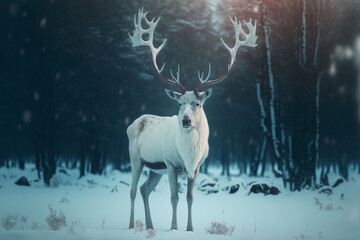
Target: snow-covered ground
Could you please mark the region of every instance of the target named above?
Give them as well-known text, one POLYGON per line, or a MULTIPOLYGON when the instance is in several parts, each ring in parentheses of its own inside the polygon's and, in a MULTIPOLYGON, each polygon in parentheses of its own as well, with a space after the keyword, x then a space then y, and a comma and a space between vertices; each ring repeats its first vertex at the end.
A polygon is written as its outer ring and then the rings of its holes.
MULTIPOLYGON (((272 181, 282 192, 278 195, 248 194, 249 189, 242 188, 234 194, 221 191, 215 194, 206 194, 196 189, 194 192, 193 217, 194 232, 186 232, 187 214, 186 195, 185 191, 179 194, 180 198, 178 206, 178 230, 170 232, 171 218, 170 192, 166 174, 150 197, 150 204, 153 222, 156 233, 153 239, 243 239, 255 240, 260 239, 272 239, 276 240, 289 239, 322 239, 331 240, 360 239, 360 176, 354 172, 350 172, 350 180, 336 187, 331 195, 321 194, 315 191, 290 192, 284 189, 279 179, 267 178, 261 179, 232 177, 230 182, 272 181), (235 226, 232 236, 212 235, 208 234, 205 229, 209 227, 213 221, 225 223, 229 226, 235 226)), ((58 171, 53 181, 54 187, 44 188, 42 181, 34 182, 37 176, 33 166, 27 165, 25 170, 0 168, 0 240, 27 239, 57 239, 61 240, 74 239, 129 239, 145 239, 149 233, 145 230, 138 232, 128 229, 130 210, 129 186, 125 183, 131 183, 131 174, 108 170, 106 176, 99 176, 89 175, 77 181, 78 171, 66 169, 67 175, 58 171), (66 226, 61 227, 59 231, 50 230, 45 218, 49 216, 49 205, 59 213, 60 209, 66 218, 66 226), (11 230, 5 230, 4 226, 8 214, 16 217, 15 224, 11 230), (18 186, 13 183, 21 176, 25 176, 31 183, 30 187, 18 186)), ((225 177, 220 177, 217 171, 213 169, 211 176, 200 175, 197 184, 206 178, 217 179, 220 187, 226 186, 230 180, 225 177)), ((138 192, 135 207, 135 219, 144 222, 144 209, 141 197, 138 192)), ((331 185, 337 180, 338 176, 332 175, 329 180, 331 185)), ((186 190, 185 181, 181 179, 182 188, 186 190)), ((146 177, 143 173, 140 184, 145 181, 146 177)))

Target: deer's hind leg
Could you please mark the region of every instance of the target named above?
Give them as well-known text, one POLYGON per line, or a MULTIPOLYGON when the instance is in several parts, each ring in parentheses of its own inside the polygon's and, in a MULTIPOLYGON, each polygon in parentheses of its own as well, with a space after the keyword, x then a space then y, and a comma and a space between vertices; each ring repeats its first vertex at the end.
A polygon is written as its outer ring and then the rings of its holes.
POLYGON ((145 217, 146 229, 153 229, 153 226, 150 212, 149 203, 149 196, 159 182, 162 176, 162 174, 159 174, 154 172, 150 170, 149 176, 147 180, 145 182, 140 188, 140 190, 144 203, 145 213, 145 217))
POLYGON ((132 151, 131 146, 130 147, 130 158, 131 162, 132 180, 130 193, 131 205, 131 212, 130 216, 129 229, 134 228, 134 205, 137 191, 137 187, 142 170, 144 165, 142 161, 141 160, 140 155, 136 152, 138 151, 132 151))

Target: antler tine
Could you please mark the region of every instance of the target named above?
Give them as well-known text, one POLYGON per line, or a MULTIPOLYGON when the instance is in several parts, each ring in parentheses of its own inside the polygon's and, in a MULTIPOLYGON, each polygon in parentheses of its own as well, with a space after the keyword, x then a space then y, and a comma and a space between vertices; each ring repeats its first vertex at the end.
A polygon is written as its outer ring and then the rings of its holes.
POLYGON ((178 68, 176 74, 178 76, 174 77, 172 70, 171 68, 170 71, 172 77, 174 81, 180 84, 180 66, 178 63, 178 68))
POLYGON ((200 71, 198 71, 198 77, 201 83, 204 83, 208 81, 210 76, 211 70, 211 65, 209 61, 209 66, 208 73, 207 77, 204 79, 203 80, 204 72, 201 73, 201 77, 200 75, 200 71))
POLYGON ((152 61, 155 69, 161 78, 166 82, 170 84, 179 88, 183 95, 186 91, 180 82, 180 66, 178 65, 177 77, 175 78, 171 70, 170 71, 173 79, 169 79, 164 77, 161 73, 164 68, 165 62, 159 70, 159 68, 156 61, 158 53, 162 50, 167 40, 168 39, 164 39, 162 44, 156 48, 153 43, 155 29, 161 17, 157 17, 156 21, 154 17, 150 22, 147 18, 147 12, 144 12, 143 7, 137 12, 139 13, 134 15, 134 25, 135 29, 133 31, 133 35, 129 34, 130 39, 133 47, 142 46, 147 46, 151 49, 152 61), (143 18, 144 19, 149 28, 145 29, 140 25, 143 18), (145 41, 142 37, 144 33, 149 35, 149 39, 145 41))
MULTIPOLYGON (((238 48, 242 46, 253 47, 257 46, 256 40, 257 40, 256 32, 256 28, 257 20, 253 25, 251 18, 248 22, 244 21, 243 22, 247 27, 249 31, 248 35, 243 29, 241 22, 237 20, 237 16, 233 19, 229 17, 234 27, 235 33, 235 45, 231 48, 226 44, 222 38, 220 38, 223 44, 230 54, 231 59, 227 70, 222 76, 217 79, 213 80, 209 80, 210 70, 206 79, 203 79, 203 72, 200 76, 200 72, 198 72, 198 76, 201 83, 194 91, 197 97, 198 95, 198 91, 203 87, 218 83, 224 80, 228 76, 232 69, 236 61, 236 56, 238 48), (241 41, 240 39, 240 35, 244 36, 245 40, 241 41)), ((209 67, 210 69, 210 64, 209 67)))

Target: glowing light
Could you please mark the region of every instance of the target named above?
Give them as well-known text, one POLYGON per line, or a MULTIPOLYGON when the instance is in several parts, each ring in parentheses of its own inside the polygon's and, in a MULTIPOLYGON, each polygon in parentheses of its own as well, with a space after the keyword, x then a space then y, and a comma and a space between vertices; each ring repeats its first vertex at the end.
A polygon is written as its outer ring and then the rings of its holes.
POLYGON ((329 73, 332 77, 333 76, 336 74, 336 66, 334 62, 332 62, 329 69, 329 73))
POLYGON ((259 6, 257 5, 255 5, 253 9, 253 12, 258 13, 259 11, 259 6))
POLYGON ((354 54, 353 53, 352 49, 348 47, 345 48, 345 52, 344 55, 345 53, 345 58, 349 59, 353 57, 354 54))

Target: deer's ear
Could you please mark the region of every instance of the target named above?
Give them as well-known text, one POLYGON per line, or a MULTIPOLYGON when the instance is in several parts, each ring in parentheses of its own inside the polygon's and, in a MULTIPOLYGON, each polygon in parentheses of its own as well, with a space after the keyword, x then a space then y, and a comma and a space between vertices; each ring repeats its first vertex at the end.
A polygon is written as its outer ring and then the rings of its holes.
POLYGON ((204 101, 212 95, 212 88, 207 89, 206 91, 202 92, 199 93, 199 97, 201 102, 203 103, 204 101))
POLYGON ((178 101, 181 95, 180 93, 167 89, 165 89, 165 91, 168 97, 170 98, 178 101))

